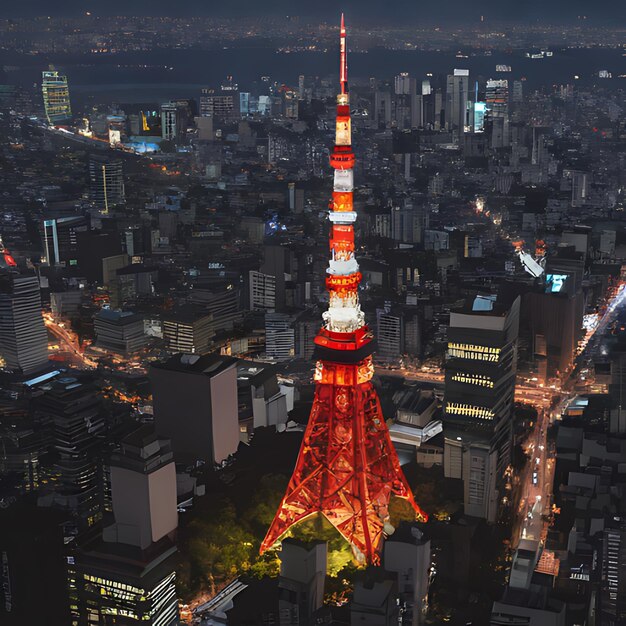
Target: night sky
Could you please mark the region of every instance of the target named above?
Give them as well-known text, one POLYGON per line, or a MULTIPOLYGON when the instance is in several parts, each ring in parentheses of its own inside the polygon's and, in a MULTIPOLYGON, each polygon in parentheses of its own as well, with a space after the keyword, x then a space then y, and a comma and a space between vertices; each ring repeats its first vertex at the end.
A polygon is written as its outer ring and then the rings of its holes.
POLYGON ((340 2, 329 0, 317 0, 313 3, 300 0, 184 0, 176 3, 171 0, 58 0, 54 2, 47 0, 0 0, 0 17, 25 17, 39 15, 65 16, 90 11, 95 15, 133 15, 212 16, 261 15, 274 14, 310 16, 330 21, 343 9, 349 17, 385 19, 391 22, 404 22, 408 19, 420 21, 444 20, 451 23, 469 19, 477 19, 483 13, 488 19, 527 20, 573 21, 580 15, 587 15, 590 20, 626 24, 626 0, 391 0, 344 0, 340 2))

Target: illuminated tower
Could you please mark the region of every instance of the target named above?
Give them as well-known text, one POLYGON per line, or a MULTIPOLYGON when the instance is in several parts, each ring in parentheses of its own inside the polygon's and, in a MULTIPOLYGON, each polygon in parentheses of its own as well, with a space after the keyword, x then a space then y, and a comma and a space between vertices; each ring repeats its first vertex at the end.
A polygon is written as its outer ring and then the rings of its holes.
POLYGON ((261 547, 262 552, 271 547, 291 526, 317 513, 322 513, 349 542, 359 562, 378 563, 391 494, 408 499, 419 518, 425 521, 427 517, 416 504, 401 469, 386 426, 376 392, 371 382, 373 374, 372 354, 374 347, 373 336, 365 324, 358 298, 358 286, 362 278, 354 254, 353 168, 355 159, 351 146, 351 125, 347 79, 346 34, 342 15, 340 42, 341 57, 340 74, 340 93, 337 98, 336 141, 329 161, 334 170, 333 197, 329 216, 331 224, 330 247, 331 257, 327 271, 326 285, 329 293, 329 309, 323 315, 324 323, 315 339, 317 364, 315 373, 316 389, 313 406, 295 469, 283 499, 261 547))

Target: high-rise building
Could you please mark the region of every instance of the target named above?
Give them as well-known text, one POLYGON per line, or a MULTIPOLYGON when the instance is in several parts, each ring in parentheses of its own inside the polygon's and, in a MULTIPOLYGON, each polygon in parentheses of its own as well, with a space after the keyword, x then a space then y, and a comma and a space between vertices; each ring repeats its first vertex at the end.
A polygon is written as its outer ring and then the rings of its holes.
POLYGON ((184 103, 171 101, 162 104, 160 109, 161 111, 161 131, 163 139, 169 141, 177 141, 183 135, 186 130, 187 120, 186 107, 184 103))
POLYGON ((107 214, 110 209, 125 203, 125 196, 122 160, 117 158, 109 158, 108 156, 92 154, 89 159, 89 182, 90 198, 94 205, 103 212, 107 214))
POLYGON ((289 248, 281 245, 269 245, 267 244, 263 246, 263 262, 260 268, 260 273, 274 278, 275 294, 275 305, 274 307, 276 311, 284 311, 286 304, 286 274, 290 274, 290 265, 291 257, 289 248))
POLYGON ((78 232, 83 232, 88 230, 88 224, 87 219, 83 216, 68 217, 53 219, 47 219, 43 221, 42 230, 42 235, 45 261, 51 266, 61 265, 72 266, 77 265, 78 261, 78 232))
MULTIPOLYGON (((458 309, 451 312, 448 332, 444 400, 444 434, 448 439, 485 443, 488 449, 497 452, 496 475, 498 487, 503 479, 505 470, 510 463, 512 442, 512 419, 517 361, 517 345, 520 311, 520 299, 516 298, 512 303, 503 303, 494 296, 477 296, 458 309)), ((464 473, 463 479, 468 481, 471 476, 464 473)))
POLYGON ((56 125, 68 122, 72 116, 67 77, 54 70, 42 71, 42 90, 45 112, 49 125, 56 125))
POLYGON ((396 361, 400 358, 404 351, 404 320, 402 311, 392 309, 391 304, 386 302, 385 307, 377 309, 376 314, 377 320, 378 358, 396 361))
POLYGON ((506 117, 508 113, 509 97, 509 89, 508 80, 504 79, 489 79, 486 84, 486 103, 487 113, 491 118, 502 117, 506 117))
POLYGON ((0 359, 5 369, 27 375, 43 370, 48 366, 47 335, 42 315, 39 279, 34 275, 25 275, 5 270, 0 273, 0 359))
POLYGON ((614 519, 613 527, 604 529, 602 545, 602 566, 600 600, 600 611, 602 623, 611 624, 620 624, 626 622, 626 526, 623 521, 616 524, 614 519))
POLYGON ((410 77, 407 71, 402 73, 394 77, 394 91, 396 95, 409 95, 416 92, 416 79, 410 77))
POLYGON ((49 462, 48 470, 49 476, 45 486, 40 493, 38 505, 60 509, 70 513, 73 519, 71 533, 81 534, 92 528, 102 519, 104 503, 103 486, 103 472, 100 446, 105 429, 105 418, 102 403, 91 383, 82 383, 74 378, 62 378, 52 383, 51 388, 36 401, 36 412, 41 422, 51 424, 54 454, 49 462))
POLYGON ((290 527, 315 513, 323 514, 351 545, 356 559, 362 562, 379 563, 384 529, 388 522, 388 506, 392 493, 408 500, 418 517, 426 518, 415 502, 390 439, 376 392, 373 386, 372 336, 367 327, 359 302, 358 291, 361 275, 355 256, 354 234, 353 171, 355 159, 351 144, 351 121, 347 77, 346 32, 342 15, 340 35, 340 92, 337 97, 336 142, 329 161, 334 172, 332 209, 329 214, 331 225, 330 243, 331 257, 327 271, 326 285, 329 293, 329 308, 323 315, 324 324, 315 340, 317 361, 315 375, 316 389, 310 418, 306 429, 297 463, 283 499, 261 546, 262 552, 273 546, 290 527))
MULTIPOLYGON (((429 216, 427 210, 422 206, 415 206, 411 202, 405 201, 403 206, 393 207, 391 211, 390 230, 390 235, 393 240, 400 243, 421 243, 424 230, 429 226, 429 216)), ((443 179, 438 176, 433 177, 432 189, 441 182, 441 193, 443 190, 443 179)))
POLYGON ((240 103, 238 87, 234 83, 231 85, 225 85, 219 90, 208 88, 203 88, 201 92, 200 101, 200 116, 204 117, 211 116, 222 119, 231 119, 239 115, 239 107, 240 103))
POLYGON ((171 535, 177 527, 176 473, 174 463, 174 457, 169 441, 158 439, 151 426, 145 425, 123 439, 120 450, 112 454, 109 462, 113 512, 115 523, 104 529, 104 540, 137 546, 143 550, 167 535, 171 535))
POLYGON ((149 374, 153 393, 154 416, 157 433, 170 439, 177 462, 194 462, 200 459, 210 463, 220 463, 237 450, 239 438, 236 359, 227 356, 178 354, 165 361, 152 364, 149 374))
POLYGON ((419 101, 416 94, 416 79, 410 77, 408 73, 404 72, 394 78, 394 91, 395 95, 394 102, 394 113, 393 117, 398 129, 405 129, 419 126, 420 116, 420 112, 417 107, 419 101))
POLYGON ((171 626, 178 623, 178 603, 175 589, 177 553, 174 541, 177 524, 176 475, 172 452, 167 441, 158 439, 150 426, 145 425, 123 439, 120 450, 112 454, 110 461, 113 524, 105 528, 102 537, 76 549, 68 559, 68 585, 72 626, 89 626, 96 624, 171 626))
POLYGON ((544 383, 549 379, 562 376, 572 367, 581 333, 584 311, 584 300, 582 288, 585 252, 575 250, 569 246, 560 246, 555 254, 546 261, 545 283, 524 296, 525 317, 531 332, 534 358, 538 366, 538 375, 544 383))
POLYGON ((456 129, 462 134, 466 125, 466 117, 467 103, 469 99, 469 70, 459 69, 455 69, 453 74, 447 76, 445 113, 446 117, 446 125, 449 130, 456 129))
POLYGON ((392 98, 390 92, 376 91, 374 97, 374 121, 377 127, 390 127, 392 120, 392 98))

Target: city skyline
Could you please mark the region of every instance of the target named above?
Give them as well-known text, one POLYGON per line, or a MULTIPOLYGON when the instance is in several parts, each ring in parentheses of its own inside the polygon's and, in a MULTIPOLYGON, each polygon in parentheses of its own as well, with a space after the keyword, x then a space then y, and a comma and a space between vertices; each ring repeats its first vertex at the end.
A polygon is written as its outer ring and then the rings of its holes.
POLYGON ((38 0, 22 7, 22 17, 0 20, 0 341, 0 624, 14 626, 47 623, 72 626, 225 626, 341 624, 488 626, 617 626, 626 620, 626 473, 626 101, 623 32, 618 11, 605 23, 609 3, 595 4, 593 15, 570 16, 582 3, 445 2, 433 6, 347 2, 342 10, 327 2, 302 8, 302 16, 286 16, 287 2, 167 5, 143 0, 128 5, 64 2, 37 19, 38 0))

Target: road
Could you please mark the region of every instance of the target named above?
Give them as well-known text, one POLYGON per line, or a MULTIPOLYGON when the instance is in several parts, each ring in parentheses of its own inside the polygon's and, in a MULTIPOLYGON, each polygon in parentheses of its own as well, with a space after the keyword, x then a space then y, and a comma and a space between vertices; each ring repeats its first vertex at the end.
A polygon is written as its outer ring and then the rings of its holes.
POLYGON ((548 409, 542 407, 539 411, 538 418, 533 431, 525 446, 525 451, 529 459, 520 477, 521 495, 518 512, 518 520, 514 527, 513 538, 513 547, 516 547, 520 539, 533 539, 539 541, 545 538, 546 526, 543 515, 547 513, 551 504, 552 482, 554 471, 554 455, 547 438, 547 429, 550 423, 550 413, 548 409))
POLYGON ((547 519, 552 503, 552 492, 556 459, 555 451, 552 444, 547 439, 547 429, 552 421, 559 418, 573 398, 580 393, 594 392, 593 378, 581 377, 581 367, 591 363, 598 354, 602 344, 602 339, 614 321, 623 315, 626 303, 626 287, 622 284, 611 296, 598 322, 587 332, 574 366, 567 377, 560 386, 553 385, 549 387, 533 386, 526 383, 516 387, 516 399, 534 404, 539 412, 538 419, 526 445, 526 452, 530 460, 524 469, 520 478, 521 497, 518 513, 518 520, 514 527, 513 546, 516 546, 520 539, 532 539, 543 542, 547 531, 547 519), (553 407, 553 398, 559 394, 560 399, 557 405, 553 407))
POLYGON ((378 375, 395 377, 438 385, 444 384, 445 375, 440 372, 426 371, 414 368, 398 367, 392 367, 380 365, 376 365, 375 370, 378 375))
POLYGON ((98 363, 86 357, 79 343, 77 336, 73 332, 66 330, 64 322, 60 322, 54 319, 52 315, 48 313, 43 313, 44 322, 48 331, 62 344, 66 347, 66 351, 71 357, 71 361, 76 365, 83 368, 96 368, 98 363))

